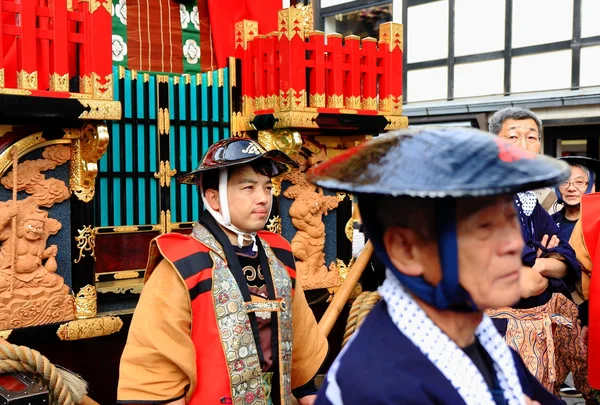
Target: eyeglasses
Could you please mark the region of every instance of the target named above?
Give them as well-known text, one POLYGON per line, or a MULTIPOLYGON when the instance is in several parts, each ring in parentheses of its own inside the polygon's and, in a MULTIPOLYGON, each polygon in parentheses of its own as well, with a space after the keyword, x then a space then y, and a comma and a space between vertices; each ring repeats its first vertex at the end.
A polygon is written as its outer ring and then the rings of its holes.
POLYGON ((504 138, 509 142, 512 143, 516 143, 521 139, 526 139, 527 143, 534 144, 539 143, 540 139, 539 135, 531 133, 529 134, 518 135, 516 134, 510 134, 504 138))
POLYGON ((588 182, 583 180, 576 180, 574 181, 565 181, 561 183, 560 183, 559 187, 565 189, 566 189, 572 184, 575 188, 580 189, 581 189, 585 188, 588 184, 588 182))

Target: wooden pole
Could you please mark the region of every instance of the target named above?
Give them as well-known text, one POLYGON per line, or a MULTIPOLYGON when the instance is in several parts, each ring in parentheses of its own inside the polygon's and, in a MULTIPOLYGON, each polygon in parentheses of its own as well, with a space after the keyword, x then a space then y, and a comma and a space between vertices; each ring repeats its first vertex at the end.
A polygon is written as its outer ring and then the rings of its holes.
POLYGON ((342 285, 340 287, 318 324, 320 330, 327 336, 330 332, 347 302, 354 288, 355 287, 369 262, 373 253, 373 246, 370 240, 368 241, 360 253, 342 285))
MULTIPOLYGON (((17 217, 16 215, 12 218, 11 233, 12 244, 11 247, 11 271, 9 289, 9 294, 12 295, 16 261, 17 257, 16 253, 17 235, 17 217)), ((13 146, 11 150, 12 155, 13 173, 13 180, 12 199, 15 207, 17 203, 17 178, 18 156, 18 152, 17 148, 13 146)))

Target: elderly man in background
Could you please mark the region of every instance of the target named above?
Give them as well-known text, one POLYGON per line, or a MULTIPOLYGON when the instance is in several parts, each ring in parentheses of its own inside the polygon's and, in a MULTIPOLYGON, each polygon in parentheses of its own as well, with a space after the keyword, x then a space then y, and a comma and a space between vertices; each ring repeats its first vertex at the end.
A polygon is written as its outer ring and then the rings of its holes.
MULTIPOLYGON (((586 352, 580 343, 581 328, 577 320, 578 310, 563 279, 577 278, 580 271, 580 265, 568 241, 558 239, 559 230, 549 214, 545 211, 532 191, 517 193, 515 200, 525 246, 521 254, 523 267, 521 277, 522 299, 513 306, 486 311, 494 319, 497 327, 503 333, 508 344, 519 352, 529 369, 547 389, 558 396, 569 371, 573 373, 575 385, 585 398, 587 404, 597 404, 587 380, 586 352)), ((517 107, 509 107, 495 113, 489 123, 489 131, 530 153, 539 154, 541 146, 542 123, 538 116, 529 110, 517 107)))

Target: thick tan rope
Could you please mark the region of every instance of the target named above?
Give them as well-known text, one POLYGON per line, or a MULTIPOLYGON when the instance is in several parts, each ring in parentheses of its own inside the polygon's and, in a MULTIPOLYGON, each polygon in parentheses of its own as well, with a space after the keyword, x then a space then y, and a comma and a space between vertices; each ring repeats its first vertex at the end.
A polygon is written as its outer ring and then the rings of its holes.
POLYGON ((19 372, 23 372, 41 378, 48 387, 51 392, 51 405, 69 405, 74 404, 70 391, 63 380, 58 368, 51 364, 49 360, 38 352, 23 346, 12 345, 6 342, 0 342, 0 374, 19 372))
POLYGON ((348 319, 342 344, 343 348, 357 328, 361 325, 365 318, 375 305, 381 298, 378 292, 371 292, 367 291, 360 294, 356 299, 352 305, 348 319))

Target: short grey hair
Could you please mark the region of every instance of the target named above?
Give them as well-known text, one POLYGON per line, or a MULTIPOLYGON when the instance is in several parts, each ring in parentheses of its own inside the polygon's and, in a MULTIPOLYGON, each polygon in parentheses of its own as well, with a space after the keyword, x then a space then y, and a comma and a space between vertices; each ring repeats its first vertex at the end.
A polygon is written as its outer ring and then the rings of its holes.
MULTIPOLYGON (((571 164, 572 167, 577 167, 582 170, 587 177, 588 182, 590 179, 590 169, 585 166, 581 164, 571 164)), ((569 162, 568 159, 566 159, 567 163, 569 162)))
POLYGON ((499 135, 504 122, 509 119, 520 120, 529 119, 533 119, 536 123, 540 137, 541 137, 543 128, 541 119, 534 113, 531 110, 519 107, 508 107, 495 112, 489 121, 488 126, 488 131, 493 134, 499 135))

